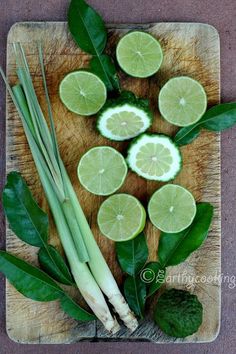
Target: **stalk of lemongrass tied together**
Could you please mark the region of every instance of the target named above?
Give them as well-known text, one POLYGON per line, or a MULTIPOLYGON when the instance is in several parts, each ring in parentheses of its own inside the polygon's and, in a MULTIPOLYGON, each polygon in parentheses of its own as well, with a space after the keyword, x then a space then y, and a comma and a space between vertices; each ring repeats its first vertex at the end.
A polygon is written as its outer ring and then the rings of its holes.
POLYGON ((84 237, 85 244, 88 250, 89 258, 88 263, 92 273, 101 289, 107 296, 109 301, 113 306, 115 310, 119 315, 119 316, 128 328, 133 331, 137 328, 138 322, 132 311, 130 309, 128 305, 120 291, 110 269, 107 264, 94 238, 91 230, 89 226, 74 190, 72 185, 67 174, 66 170, 64 168, 63 172, 68 183, 68 190, 75 212, 77 220, 81 220, 85 221, 81 224, 81 231, 84 237), (99 268, 98 265, 98 259, 99 261, 99 268))
POLYGON ((26 100, 23 92, 21 86, 18 85, 13 87, 13 90, 8 86, 9 91, 21 117, 24 129, 40 178, 42 184, 50 206, 58 232, 70 266, 71 271, 78 287, 85 300, 94 313, 101 321, 107 330, 115 334, 120 328, 115 318, 113 318, 108 307, 102 292, 91 273, 86 263, 81 262, 78 257, 77 250, 73 241, 70 230, 58 197, 55 191, 54 183, 48 171, 44 160, 29 128, 27 122, 31 119, 26 100))
POLYGON ((37 98, 32 82, 28 66, 23 49, 18 43, 15 47, 17 62, 17 74, 21 85, 14 86, 12 91, 5 78, 8 89, 19 112, 22 122, 35 163, 56 224, 59 235, 77 285, 85 300, 94 312, 97 317, 102 321, 106 329, 114 333, 119 329, 119 325, 112 316, 106 303, 101 290, 105 293, 117 312, 128 328, 132 330, 136 329, 137 325, 137 321, 124 299, 109 268, 104 259, 92 233, 61 159, 56 138, 55 130, 48 92, 47 89, 43 61, 42 49, 39 46, 39 56, 49 115, 50 125, 49 129, 39 104, 37 98))
MULTIPOLYGON (((113 306, 115 310, 128 328, 133 331, 138 327, 138 323, 133 313, 130 309, 128 305, 120 291, 114 278, 95 240, 86 218, 84 214, 68 175, 60 156, 57 144, 55 144, 63 178, 65 182, 66 189, 72 204, 72 208, 74 208, 74 214, 78 223, 80 226, 80 230, 83 236, 86 247, 88 251, 89 259, 88 261, 90 269, 98 284, 107 297, 109 301, 113 306)), ((45 93, 47 101, 49 116, 55 142, 56 142, 56 138, 55 129, 52 112, 46 82, 45 71, 44 71, 42 50, 40 45, 39 50, 41 69, 43 78, 45 93)))
POLYGON ((30 121, 31 133, 31 138, 37 146, 38 155, 40 154, 45 163, 44 168, 52 182, 53 181, 52 185, 57 196, 61 203, 61 205, 68 220, 68 224, 78 253, 79 259, 83 262, 88 261, 88 254, 79 227, 73 218, 71 203, 70 199, 67 197, 65 185, 62 178, 60 167, 58 160, 58 156, 56 152, 57 147, 56 147, 39 104, 33 85, 28 66, 22 47, 19 45, 14 45, 17 64, 17 73, 21 86, 16 86, 13 91, 16 97, 20 98, 20 103, 21 105, 25 95, 26 101, 23 106, 28 108, 27 122, 30 121))
POLYGON ((91 273, 86 263, 82 263, 78 258, 77 253, 72 240, 68 226, 59 203, 55 195, 50 187, 48 188, 49 184, 46 176, 44 176, 45 179, 43 184, 44 186, 45 193, 49 202, 50 208, 54 216, 54 220, 59 233, 61 242, 64 249, 70 266, 71 272, 75 280, 77 286, 85 300, 94 313, 98 317, 105 327, 109 332, 116 333, 121 328, 116 320, 111 314, 104 297, 102 292, 94 278, 91 273))

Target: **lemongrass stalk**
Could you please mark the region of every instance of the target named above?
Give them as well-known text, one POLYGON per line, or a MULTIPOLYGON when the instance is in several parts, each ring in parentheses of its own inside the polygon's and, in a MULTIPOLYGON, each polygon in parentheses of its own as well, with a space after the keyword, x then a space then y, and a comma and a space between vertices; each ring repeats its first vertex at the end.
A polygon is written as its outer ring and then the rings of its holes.
MULTIPOLYGON (((15 101, 18 106, 19 107, 23 107, 23 112, 21 108, 21 118, 24 129, 28 139, 30 139, 34 150, 37 155, 37 158, 40 159, 42 164, 43 164, 45 171, 46 174, 47 172, 48 178, 52 181, 50 182, 55 182, 48 168, 47 164, 41 151, 39 146, 38 146, 36 137, 33 134, 29 127, 28 122, 31 121, 31 117, 23 91, 20 85, 15 85, 12 89, 14 96, 15 101)), ((53 186, 54 191, 57 195, 60 200, 64 200, 64 194, 63 190, 60 190, 54 183, 53 186)))
MULTIPOLYGON (((16 97, 7 82, 5 81, 9 92, 18 111, 24 127, 26 135, 35 163, 42 184, 51 210, 53 215, 56 226, 65 252, 69 263, 72 274, 75 280, 76 284, 85 300, 94 313, 108 331, 115 333, 120 329, 119 325, 116 320, 111 314, 101 290, 97 284, 88 267, 85 263, 80 262, 66 221, 58 199, 57 198, 50 181, 45 171, 45 168, 40 161, 36 152, 32 137, 30 137, 31 132, 24 118, 24 115, 28 115, 28 109, 26 112, 22 111, 22 107, 18 100, 20 96, 16 97)), ((0 67, 1 74, 4 75, 3 73, 0 67)), ((3 77, 6 81, 5 76, 3 76, 3 77)))
POLYGON ((52 144, 50 147, 50 142, 47 138, 47 132, 48 128, 44 129, 44 131, 40 130, 41 127, 40 122, 42 119, 44 122, 44 117, 43 119, 38 116, 34 105, 30 87, 27 84, 28 76, 27 78, 26 72, 24 68, 18 68, 17 72, 19 80, 22 86, 24 91, 31 116, 31 120, 33 124, 36 135, 37 142, 41 150, 51 172, 56 184, 58 188, 62 194, 62 199, 66 198, 65 197, 64 192, 62 186, 61 176, 58 170, 58 166, 55 160, 55 156, 51 154, 52 148, 52 144))
POLYGON ((39 60, 40 64, 43 81, 44 90, 47 104, 48 112, 50 123, 50 127, 52 132, 51 134, 54 150, 56 156, 59 164, 60 166, 60 155, 57 140, 56 136, 56 132, 54 123, 52 109, 50 101, 49 94, 47 86, 45 70, 44 63, 42 46, 40 42, 39 41, 38 46, 39 60))
POLYGON ((111 314, 101 290, 97 284, 88 267, 85 263, 80 262, 67 223, 59 202, 55 195, 48 179, 38 159, 35 162, 50 208, 51 209, 61 242, 67 257, 73 277, 74 277, 76 284, 84 299, 97 317, 108 331, 115 333, 119 330, 119 325, 116 320, 111 314))
POLYGON ((93 275, 98 284, 104 293, 108 298, 109 301, 113 306, 115 310, 126 326, 133 332, 138 326, 138 322, 133 313, 130 309, 128 305, 120 291, 116 282, 101 252, 93 235, 90 227, 85 216, 78 199, 67 173, 64 167, 62 172, 67 184, 69 194, 74 210, 76 217, 79 222, 80 227, 89 255, 89 260, 88 264, 93 275))
POLYGON ((67 200, 65 187, 62 179, 60 167, 54 153, 54 148, 50 132, 45 119, 41 111, 37 97, 35 93, 26 58, 20 43, 15 49, 18 67, 17 71, 19 79, 23 87, 26 97, 22 93, 21 101, 25 98, 27 102, 28 108, 34 128, 35 133, 38 146, 42 151, 43 158, 45 159, 48 166, 48 172, 51 173, 56 186, 56 192, 60 197, 60 202, 63 203, 63 208, 66 215, 69 227, 71 231, 74 242, 77 249, 80 260, 84 262, 87 262, 89 258, 85 244, 76 220, 72 219, 73 212, 73 208, 70 207, 70 202, 67 200), (72 216, 68 209, 72 209, 72 216), (46 136, 50 136, 49 140, 46 136), (18 56, 18 50, 20 53, 18 56))
POLYGON ((80 254, 80 258, 83 262, 87 262, 89 260, 89 256, 88 251, 85 244, 76 218, 74 212, 73 206, 72 206, 70 198, 67 198, 61 203, 62 209, 66 217, 68 225, 72 235, 74 241, 75 246, 78 251, 79 256, 80 254), (76 237, 73 236, 74 235, 76 235, 76 237), (84 255, 86 255, 86 259, 85 257, 84 255), (79 233, 79 238, 78 236, 79 233), (82 240, 83 242, 80 241, 82 240))
MULTIPOLYGON (((61 188, 62 182, 60 170, 54 153, 52 138, 46 122, 44 118, 43 113, 39 104, 34 88, 25 54, 23 49, 20 43, 13 43, 14 48, 17 62, 17 74, 20 82, 24 90, 31 115, 32 119, 32 123, 34 127, 37 141, 49 166, 51 172, 58 188, 62 190, 64 188, 61 188)), ((65 197, 63 195, 63 200, 65 197)))
MULTIPOLYGON (((84 238, 85 244, 92 259, 89 260, 89 266, 91 271, 99 286, 108 297, 110 301, 126 325, 128 327, 132 330, 136 329, 137 325, 137 321, 124 299, 108 266, 105 261, 97 244, 93 236, 85 216, 74 191, 64 166, 59 155, 59 167, 62 172, 63 185, 66 186, 65 191, 69 200, 70 200, 77 220, 79 230, 84 238)), ((45 170, 45 162, 41 155, 41 153, 35 149, 40 158, 36 157, 35 161, 36 165, 42 163, 45 170)), ((51 187, 53 191, 53 185, 51 177, 47 170, 48 170, 47 165, 46 166, 45 176, 51 183, 51 187)), ((44 116, 42 115, 37 116, 34 108, 30 111, 33 112, 32 118, 38 118, 44 121, 44 116)), ((36 144, 30 133, 30 137, 29 142, 33 148, 35 144, 36 144)), ((26 66, 24 76, 30 76, 28 68, 26 66)), ((69 231, 73 228, 73 224, 69 222, 67 226, 69 231)), ((59 203, 61 207, 62 215, 66 217, 66 210, 63 211, 62 205, 59 203)), ((40 128, 40 124, 34 124, 35 129, 40 128)), ((30 91, 29 85, 25 85, 25 90, 30 91)), ((30 101, 32 98, 28 92, 28 100, 30 101)), ((22 121, 25 129, 26 119, 22 121)), ((37 107, 38 102, 36 101, 34 103, 37 107)), ((55 134, 55 128, 51 135, 55 134)), ((28 102, 29 106, 33 102, 28 102)), ((117 327, 113 323, 113 328, 117 327)), ((66 221, 71 221, 65 218, 66 221)), ((72 242, 73 246, 75 247, 74 243, 72 242)), ((27 132, 28 125, 26 129, 27 132)), ((32 152, 34 152, 34 148, 32 152)))
POLYGON ((114 278, 98 246, 94 238, 92 233, 74 190, 67 173, 59 154, 57 145, 55 129, 52 112, 46 81, 45 70, 44 70, 42 49, 41 45, 38 45, 39 57, 45 92, 52 133, 52 139, 55 145, 55 150, 58 154, 59 165, 60 165, 66 191, 66 193, 71 201, 74 212, 75 219, 77 219, 78 224, 87 248, 89 255, 89 266, 98 284, 106 295, 118 314, 124 322, 132 331, 136 329, 138 325, 138 323, 120 291, 114 278))
POLYGON ((54 193, 57 194, 58 198, 59 199, 66 216, 68 225, 72 234, 74 242, 78 252, 79 258, 83 262, 89 259, 88 253, 84 243, 80 241, 83 239, 79 228, 77 224, 77 220, 73 217, 73 213, 74 213, 73 209, 70 205, 70 200, 63 199, 61 202, 61 195, 57 193, 59 191, 55 188, 54 181, 48 170, 47 166, 39 149, 28 127, 26 122, 30 120, 29 116, 30 114, 29 110, 25 106, 26 104, 24 95, 21 86, 17 85, 13 87, 14 98, 19 107, 25 107, 25 109, 22 113, 22 122, 31 150, 35 163, 39 160, 52 186, 54 193), (27 116, 27 119, 23 118, 27 116))
MULTIPOLYGON (((36 120, 39 125, 41 133, 43 129, 43 132, 42 137, 49 151, 48 151, 53 160, 54 160, 55 156, 51 152, 51 146, 53 149, 53 143, 51 135, 46 122, 44 118, 42 110, 39 104, 37 96, 35 92, 28 64, 25 55, 24 51, 20 43, 13 44, 15 51, 16 57, 18 64, 18 68, 17 72, 19 77, 19 75, 21 70, 25 71, 25 77, 27 84, 29 87, 28 92, 31 96, 31 100, 35 110, 36 114, 36 115, 40 118, 36 120), (43 119, 41 118, 39 117, 43 117, 43 119)), ((57 168, 57 165, 54 166, 57 168)))
POLYGON ((79 261, 76 250, 72 241, 69 229, 59 203, 55 195, 50 187, 50 183, 40 166, 37 162, 37 166, 41 181, 51 210, 54 217, 54 221, 56 225, 60 238, 63 247, 67 257, 73 277, 74 277, 76 284, 85 300, 94 313, 104 326, 109 332, 116 333, 120 328, 115 318, 113 318, 108 307, 104 297, 100 289, 86 264, 79 261))

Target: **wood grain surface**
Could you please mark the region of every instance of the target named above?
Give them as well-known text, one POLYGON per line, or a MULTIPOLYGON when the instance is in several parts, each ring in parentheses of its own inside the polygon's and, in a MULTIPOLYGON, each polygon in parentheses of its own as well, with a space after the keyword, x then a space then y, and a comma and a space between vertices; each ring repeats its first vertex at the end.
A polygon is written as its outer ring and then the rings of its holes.
MULTIPOLYGON (((69 35, 65 23, 19 23, 11 29, 8 39, 7 69, 10 83, 16 82, 14 57, 11 42, 20 41, 25 47, 36 89, 41 104, 45 109, 45 104, 37 57, 35 41, 41 39, 44 46, 47 77, 61 154, 97 240, 119 284, 121 284, 123 277, 115 258, 113 243, 99 233, 96 223, 96 215, 103 198, 94 196, 83 189, 79 184, 76 174, 76 168, 81 155, 92 146, 108 144, 115 147, 125 154, 127 144, 110 142, 99 136, 95 129, 95 119, 80 117, 67 111, 58 98, 58 85, 67 72, 89 65, 89 56, 76 47, 69 35)), ((168 274, 173 278, 166 286, 189 289, 199 297, 204 307, 204 321, 198 332, 183 340, 190 342, 211 341, 217 335, 220 319, 220 287, 216 280, 205 283, 197 283, 192 280, 198 276, 213 277, 220 274, 220 154, 219 135, 203 132, 200 138, 190 145, 181 149, 183 156, 183 169, 175 181, 192 191, 197 201, 209 201, 215 205, 215 216, 211 231, 204 245, 184 263, 176 267, 170 267, 168 274), (186 275, 179 280, 178 274, 186 275)), ((206 89, 210 106, 219 102, 220 81, 219 76, 219 39, 216 30, 211 26, 200 24, 161 23, 149 25, 120 25, 110 26, 108 52, 112 54, 119 37, 132 28, 146 29, 160 40, 164 50, 165 58, 161 69, 152 79, 144 80, 129 78, 120 72, 122 87, 133 91, 138 95, 149 98, 155 115, 152 131, 174 135, 176 129, 160 118, 156 103, 159 89, 171 76, 188 75, 200 81, 206 89)), ((71 343, 86 338, 111 338, 97 322, 82 324, 70 319, 60 310, 57 302, 46 303, 37 303, 23 297, 7 283, 7 330, 10 337, 17 341, 25 343, 71 343)), ((7 172, 15 169, 20 171, 26 179, 34 195, 44 210, 49 211, 19 118, 8 97, 7 104, 7 172)), ((148 316, 140 325, 137 331, 131 335, 122 329, 117 337, 124 338, 150 340, 157 342, 172 342, 172 339, 162 334, 151 320, 153 305, 148 304, 148 316)), ((146 205, 150 196, 161 184, 146 181, 130 172, 121 191, 130 193, 138 197, 146 205)), ((37 265, 37 249, 24 244, 7 228, 7 250, 32 263, 37 265)), ((146 230, 151 260, 156 259, 159 233, 148 221, 146 230)), ((60 243, 51 219, 50 242, 60 248, 60 243)), ((79 293, 73 291, 75 298, 80 299, 79 293)))

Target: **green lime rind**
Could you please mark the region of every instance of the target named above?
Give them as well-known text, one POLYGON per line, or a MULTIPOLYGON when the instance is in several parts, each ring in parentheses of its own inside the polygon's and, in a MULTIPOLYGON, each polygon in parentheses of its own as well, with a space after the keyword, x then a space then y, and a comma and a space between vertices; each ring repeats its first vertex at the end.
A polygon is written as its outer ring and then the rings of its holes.
POLYGON ((197 211, 196 202, 191 192, 185 188, 177 184, 166 184, 154 192, 149 201, 148 206, 148 214, 151 221, 154 226, 160 230, 166 233, 178 233, 183 231, 189 227, 192 223, 195 217, 197 211))
POLYGON ((146 222, 146 212, 144 208, 138 199, 131 195, 123 193, 119 194, 115 194, 106 199, 102 204, 99 210, 97 217, 97 222, 100 230, 103 235, 112 240, 118 242, 122 242, 130 240, 134 238, 140 234, 143 230, 145 226, 146 222))
POLYGON ((102 108, 106 101, 107 97, 107 92, 106 87, 102 80, 98 76, 87 70, 81 69, 69 73, 64 77, 60 84, 59 89, 59 95, 62 102, 67 108, 70 111, 79 115, 86 116, 94 115, 102 108))
MULTIPOLYGON (((136 31, 131 31, 124 35, 119 41, 116 50, 116 55, 117 61, 122 70, 127 74, 132 77, 145 78, 149 77, 155 74, 160 68, 162 64, 164 56, 162 48, 159 42, 152 34, 142 31, 134 30, 136 31), (130 44, 126 45, 128 48, 133 50, 128 53, 132 56, 136 49, 135 45, 137 45, 137 38, 135 38, 139 33, 142 36, 144 41, 148 43, 148 46, 150 46, 150 43, 155 43, 156 48, 154 48, 154 52, 148 53, 149 58, 146 61, 146 67, 150 69, 144 70, 141 74, 140 67, 138 69, 138 60, 139 58, 136 54, 136 58, 127 61, 127 52, 125 56, 126 59, 124 63, 124 55, 122 59, 122 45, 124 47, 124 42, 128 40, 133 36, 133 40, 132 40, 130 44), (151 64, 150 61, 155 63, 155 65, 151 64), (149 67, 152 66, 152 68, 149 67)), ((138 48, 141 52, 145 47, 145 43, 141 43, 143 44, 138 48)), ((146 59, 142 58, 142 64, 139 65, 143 67, 143 63, 146 59)), ((145 52, 142 53, 145 55, 145 52)))
POLYGON ((135 96, 132 92, 128 91, 123 91, 119 97, 115 99, 108 100, 98 114, 96 127, 100 134, 108 139, 112 141, 122 141, 131 139, 139 135, 147 130, 151 125, 153 121, 153 114, 150 108, 148 99, 139 98, 135 96), (113 108, 114 110, 114 115, 116 109, 122 109, 124 106, 124 112, 127 106, 132 112, 132 108, 140 110, 140 113, 144 113, 146 125, 132 134, 127 136, 123 136, 114 134, 110 131, 106 131, 102 125, 104 120, 104 115, 111 109, 111 117, 113 108))
POLYGON ((112 194, 116 192, 123 184, 125 180, 127 175, 128 169, 126 162, 122 154, 121 154, 115 149, 109 146, 98 146, 92 148, 85 153, 81 158, 78 165, 77 173, 79 180, 81 184, 85 189, 91 193, 96 195, 107 196, 112 194))
POLYGON ((180 173, 181 169, 182 169, 183 161, 182 155, 178 146, 168 135, 164 134, 157 134, 149 133, 145 133, 140 135, 132 140, 128 147, 126 161, 128 166, 131 171, 135 173, 142 178, 150 180, 154 180, 162 182, 166 182, 174 180, 176 176, 180 173), (179 163, 179 167, 176 171, 171 177, 171 178, 164 179, 162 178, 158 179, 148 178, 143 176, 138 170, 134 168, 130 162, 130 158, 132 150, 132 147, 136 145, 144 136, 148 136, 152 137, 154 136, 163 137, 169 140, 170 143, 175 147, 177 152, 178 152, 179 163))

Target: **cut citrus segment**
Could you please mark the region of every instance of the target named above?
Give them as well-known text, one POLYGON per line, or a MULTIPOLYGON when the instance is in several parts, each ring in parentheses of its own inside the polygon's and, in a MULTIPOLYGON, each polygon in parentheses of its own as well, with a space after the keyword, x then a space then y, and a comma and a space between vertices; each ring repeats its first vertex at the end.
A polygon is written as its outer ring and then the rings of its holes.
POLYGON ((171 233, 175 233, 180 232, 187 228, 192 222, 195 216, 196 212, 196 205, 195 200, 192 194, 186 189, 178 185, 172 184, 167 184, 155 192, 152 196, 149 202, 148 207, 148 212, 151 222, 159 229, 164 232, 171 233))
POLYGON ((150 120, 147 116, 145 112, 140 109, 128 104, 123 104, 125 105, 108 109, 101 117, 99 121, 98 128, 102 135, 112 140, 122 141, 133 138, 146 130, 150 125, 150 120))
POLYGON ((100 147, 96 147, 91 149, 83 155, 79 163, 78 168, 78 177, 82 185, 90 192, 97 195, 109 195, 117 191, 122 185, 126 177, 127 173, 127 166, 125 160, 121 154, 116 150, 110 147, 106 146, 102 146, 100 147))
POLYGON ((168 181, 174 178, 181 168, 182 160, 180 152, 176 145, 172 141, 169 137, 162 135, 155 134, 151 135, 147 134, 143 134, 132 142, 128 151, 127 163, 131 169, 139 175, 149 180, 164 181, 168 181))
POLYGON ((144 99, 139 99, 133 94, 129 92, 123 92, 118 99, 114 99, 108 100, 104 107, 99 113, 97 123, 97 127, 100 133, 105 137, 112 140, 119 141, 127 140, 137 136, 147 130, 150 126, 152 122, 152 114, 150 110, 148 100, 144 99))
POLYGON ((117 242, 130 240, 136 236, 144 229, 145 225, 146 218, 146 214, 145 210, 137 198, 127 194, 117 194, 110 197, 103 202, 99 210, 98 215, 98 223, 101 233, 110 239, 117 242))
POLYGON ((160 44, 153 36, 148 33, 140 31, 135 31, 127 34, 121 38, 117 46, 116 52, 117 60, 121 68, 128 74, 135 77, 143 78, 148 77, 156 73, 159 69, 162 63, 163 59, 163 54, 162 49, 160 44))
POLYGON ((67 74, 60 84, 59 92, 61 100, 69 110, 77 114, 87 116, 92 115, 96 113, 101 109, 105 102, 107 97, 107 93, 105 85, 99 77, 92 73, 84 70, 80 70, 67 74))
POLYGON ((198 121, 202 117, 206 110, 207 106, 207 97, 203 86, 197 81, 189 77, 183 76, 170 79, 162 88, 159 95, 159 109, 162 116, 169 122, 175 125, 180 126, 188 126, 198 121))

